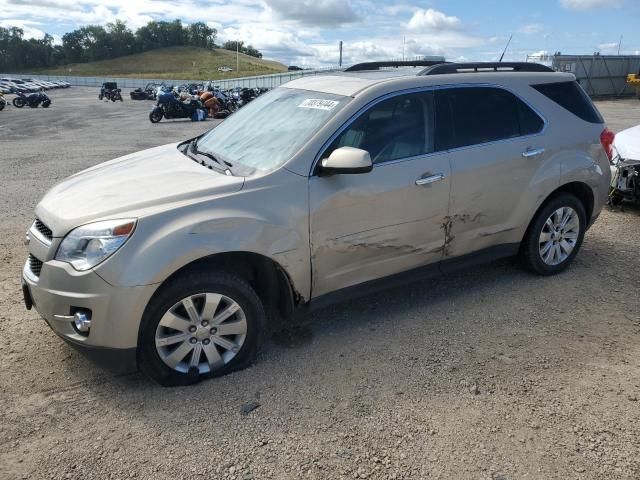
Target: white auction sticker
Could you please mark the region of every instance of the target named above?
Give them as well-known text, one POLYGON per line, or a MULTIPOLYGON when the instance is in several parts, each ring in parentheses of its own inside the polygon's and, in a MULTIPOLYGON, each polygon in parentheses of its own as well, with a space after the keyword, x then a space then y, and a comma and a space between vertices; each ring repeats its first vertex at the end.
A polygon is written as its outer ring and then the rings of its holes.
POLYGON ((321 99, 305 99, 297 108, 310 108, 324 110, 332 110, 339 103, 338 101, 321 99))

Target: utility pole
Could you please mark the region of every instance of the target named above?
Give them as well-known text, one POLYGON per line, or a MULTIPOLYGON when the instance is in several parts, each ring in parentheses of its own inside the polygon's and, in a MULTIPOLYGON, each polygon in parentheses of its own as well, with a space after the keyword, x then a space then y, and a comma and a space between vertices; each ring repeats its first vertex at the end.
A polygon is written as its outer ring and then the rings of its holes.
POLYGON ((621 34, 618 45, 617 54, 620 55, 621 50, 621 46, 623 38, 623 37, 621 34))
POLYGON ((404 62, 405 58, 405 46, 406 38, 407 37, 403 36, 403 40, 402 53, 402 59, 404 62))
POLYGON ((237 40, 236 43, 236 72, 239 72, 239 40, 237 40))
POLYGON ((342 67, 343 51, 343 43, 341 40, 339 43, 339 65, 340 69, 342 67))

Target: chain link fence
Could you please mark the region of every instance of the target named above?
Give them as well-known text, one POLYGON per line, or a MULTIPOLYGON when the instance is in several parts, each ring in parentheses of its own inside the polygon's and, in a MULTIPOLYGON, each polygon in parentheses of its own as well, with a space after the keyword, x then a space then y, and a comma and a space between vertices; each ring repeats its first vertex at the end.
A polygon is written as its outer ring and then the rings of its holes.
MULTIPOLYGON (((117 82, 120 88, 143 88, 149 83, 175 85, 206 82, 210 79, 191 80, 183 79, 166 79, 115 77, 100 76, 96 77, 53 75, 43 75, 23 73, 2 73, 0 78, 14 78, 21 79, 26 78, 50 81, 65 81, 74 86, 99 87, 105 82, 117 82)), ((318 69, 291 71, 275 74, 227 79, 214 80, 213 83, 223 89, 238 87, 257 88, 273 88, 287 82, 301 77, 324 74, 341 70, 339 67, 327 67, 318 69)))

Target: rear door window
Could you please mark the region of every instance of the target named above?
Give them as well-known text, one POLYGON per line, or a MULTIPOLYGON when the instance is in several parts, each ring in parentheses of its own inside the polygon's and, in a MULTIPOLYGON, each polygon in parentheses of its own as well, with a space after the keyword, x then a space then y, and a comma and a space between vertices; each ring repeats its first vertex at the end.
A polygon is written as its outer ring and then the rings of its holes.
POLYGON ((592 123, 604 123, 604 121, 586 93, 576 81, 559 82, 532 85, 532 87, 562 107, 583 120, 592 123))
POLYGON ((436 92, 437 102, 436 119, 436 149, 457 148, 513 138, 538 133, 542 130, 544 123, 540 116, 521 100, 513 94, 501 88, 485 87, 463 87, 438 90, 436 92))

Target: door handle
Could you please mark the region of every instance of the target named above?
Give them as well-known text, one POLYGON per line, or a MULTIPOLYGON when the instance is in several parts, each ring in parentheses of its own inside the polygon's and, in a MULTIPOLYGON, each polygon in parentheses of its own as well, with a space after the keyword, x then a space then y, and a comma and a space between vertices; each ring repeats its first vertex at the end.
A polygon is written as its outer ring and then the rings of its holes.
POLYGON ((530 158, 538 156, 544 153, 546 149, 542 148, 534 149, 529 149, 529 148, 523 152, 522 155, 525 158, 530 158))
POLYGON ((423 177, 416 180, 415 183, 417 185, 422 186, 426 185, 442 180, 446 177, 444 173, 440 173, 426 177, 423 177))

